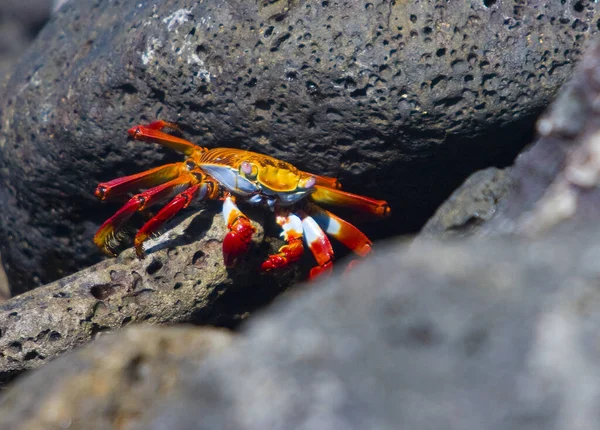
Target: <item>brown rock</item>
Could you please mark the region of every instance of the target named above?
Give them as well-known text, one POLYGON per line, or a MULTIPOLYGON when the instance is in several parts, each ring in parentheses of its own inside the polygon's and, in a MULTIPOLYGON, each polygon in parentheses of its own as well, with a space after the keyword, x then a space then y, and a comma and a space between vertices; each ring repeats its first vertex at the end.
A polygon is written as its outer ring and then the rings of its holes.
POLYGON ((183 363, 199 365, 207 355, 219 352, 231 343, 232 335, 227 331, 221 329, 186 327, 154 327, 143 325, 128 328, 117 334, 105 335, 88 347, 81 349, 47 365, 43 372, 35 373, 2 394, 0 401, 0 415, 2 419, 2 428, 9 429, 47 430, 68 428, 73 429, 127 429, 151 408, 160 403, 160 399, 170 394, 186 375, 183 363))

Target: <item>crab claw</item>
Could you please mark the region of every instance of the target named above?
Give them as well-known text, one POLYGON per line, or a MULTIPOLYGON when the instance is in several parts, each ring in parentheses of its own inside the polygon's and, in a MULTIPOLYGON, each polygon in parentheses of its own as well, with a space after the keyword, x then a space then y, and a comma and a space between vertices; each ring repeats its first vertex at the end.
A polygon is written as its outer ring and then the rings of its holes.
POLYGON ((238 218, 231 229, 231 230, 225 237, 223 241, 223 254, 225 266, 229 268, 234 267, 239 259, 249 250, 254 229, 248 220, 243 218, 238 218))
POLYGON ((300 259, 304 251, 303 240, 303 231, 302 222, 297 215, 282 212, 277 216, 276 221, 283 229, 282 235, 286 244, 279 249, 277 254, 269 255, 268 259, 262 263, 261 268, 265 272, 273 269, 285 267, 294 262, 300 259))
POLYGON ((249 249, 255 229, 248 218, 239 210, 230 195, 225 200, 223 207, 223 214, 229 230, 223 241, 223 254, 225 266, 229 268, 234 267, 238 261, 249 249))
POLYGON ((279 249, 277 254, 270 255, 268 259, 262 263, 261 268, 263 271, 267 271, 278 268, 285 267, 294 262, 300 259, 304 251, 304 247, 302 241, 302 236, 292 239, 290 239, 288 245, 284 245, 279 249))
POLYGON ((333 267, 333 263, 330 261, 321 266, 316 266, 311 269, 309 275, 309 280, 313 281, 318 278, 323 279, 327 278, 332 272, 333 267))

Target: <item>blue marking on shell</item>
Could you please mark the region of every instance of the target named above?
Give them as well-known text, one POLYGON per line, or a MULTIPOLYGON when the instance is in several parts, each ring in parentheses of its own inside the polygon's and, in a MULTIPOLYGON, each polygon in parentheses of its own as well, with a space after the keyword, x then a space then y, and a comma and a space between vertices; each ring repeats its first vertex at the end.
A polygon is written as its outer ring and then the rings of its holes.
POLYGON ((264 198, 262 195, 258 194, 255 195, 254 195, 248 199, 248 203, 252 204, 253 205, 258 205, 264 202, 264 198))
POLYGON ((258 185, 241 176, 238 170, 234 170, 227 166, 204 164, 200 165, 201 169, 207 173, 234 194, 241 195, 246 195, 253 194, 260 191, 258 185))

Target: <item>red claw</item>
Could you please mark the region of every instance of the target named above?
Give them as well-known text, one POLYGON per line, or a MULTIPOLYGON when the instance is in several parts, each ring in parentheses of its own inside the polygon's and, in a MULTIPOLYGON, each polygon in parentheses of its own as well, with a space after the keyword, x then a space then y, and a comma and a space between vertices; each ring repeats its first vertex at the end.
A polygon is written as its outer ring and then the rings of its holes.
POLYGON ((313 281, 318 278, 320 279, 324 279, 330 276, 332 272, 333 267, 333 263, 330 261, 321 266, 316 266, 312 268, 309 274, 309 281, 313 281))
POLYGON ((245 217, 238 217, 230 227, 230 231, 225 237, 223 241, 223 254, 225 266, 229 268, 234 267, 239 259, 249 250, 253 234, 255 230, 248 219, 245 217))
POLYGON ((301 235, 290 239, 288 244, 281 247, 277 254, 270 255, 268 259, 261 264, 261 270, 266 271, 287 266, 301 258, 304 248, 301 235))

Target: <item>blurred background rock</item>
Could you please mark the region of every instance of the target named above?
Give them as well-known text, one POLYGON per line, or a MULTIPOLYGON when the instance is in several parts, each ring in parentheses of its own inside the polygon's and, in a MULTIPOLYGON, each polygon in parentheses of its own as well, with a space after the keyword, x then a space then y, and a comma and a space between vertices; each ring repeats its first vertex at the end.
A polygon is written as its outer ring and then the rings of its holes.
MULTIPOLYGON (((67 0, 0 0, 0 79, 6 78, 11 72, 13 66, 51 16, 52 12, 64 4, 67 0)), ((7 279, 0 263, 0 301, 7 299, 9 295, 7 279)))

